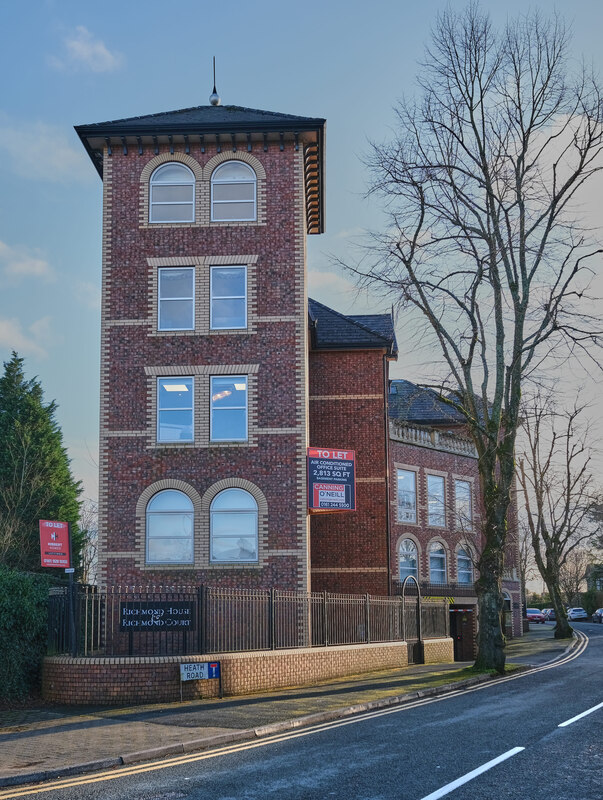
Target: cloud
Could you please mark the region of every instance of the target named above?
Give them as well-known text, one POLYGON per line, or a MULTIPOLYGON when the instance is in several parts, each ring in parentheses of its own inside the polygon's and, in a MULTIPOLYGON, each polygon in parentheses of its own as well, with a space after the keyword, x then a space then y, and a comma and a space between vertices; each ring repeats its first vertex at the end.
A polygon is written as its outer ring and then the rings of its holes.
POLYGON ((102 40, 95 38, 91 32, 84 26, 76 26, 75 31, 63 39, 64 51, 61 57, 51 56, 48 63, 56 69, 66 71, 77 71, 81 69, 89 70, 95 73, 111 72, 117 70, 123 63, 123 55, 116 51, 112 52, 106 46, 102 40))
POLYGON ((48 282, 54 280, 54 271, 48 262, 41 257, 39 253, 20 246, 11 247, 0 240, 0 274, 12 284, 22 279, 33 277, 48 282))
POLYGON ((75 288, 75 294, 76 298, 80 304, 92 310, 98 310, 101 306, 101 292, 99 286, 91 282, 80 281, 75 288))
POLYGON ((355 227, 357 228, 342 229, 335 234, 334 239, 348 239, 357 237, 363 235, 365 232, 365 230, 359 227, 355 227))
POLYGON ((5 116, 0 116, 0 154, 5 156, 2 160, 3 166, 20 176, 29 179, 68 183, 75 181, 82 182, 90 181, 95 177, 83 147, 75 148, 68 139, 64 129, 40 122, 17 122, 5 116))
POLYGON ((0 318, 0 348, 9 350, 15 350, 21 355, 29 355, 43 358, 47 356, 45 348, 40 344, 40 340, 45 341, 44 333, 50 331, 50 318, 46 317, 34 322, 30 327, 28 332, 23 331, 20 321, 15 318, 0 318))

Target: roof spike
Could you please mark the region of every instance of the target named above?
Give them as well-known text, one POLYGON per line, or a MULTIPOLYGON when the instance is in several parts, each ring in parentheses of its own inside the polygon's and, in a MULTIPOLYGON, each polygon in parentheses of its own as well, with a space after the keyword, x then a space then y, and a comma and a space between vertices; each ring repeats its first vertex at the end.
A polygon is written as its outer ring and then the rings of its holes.
POLYGON ((217 106, 221 105, 221 99, 217 92, 216 88, 215 69, 215 56, 213 56, 213 74, 214 80, 213 85, 213 89, 212 93, 209 98, 209 101, 212 106, 217 106))

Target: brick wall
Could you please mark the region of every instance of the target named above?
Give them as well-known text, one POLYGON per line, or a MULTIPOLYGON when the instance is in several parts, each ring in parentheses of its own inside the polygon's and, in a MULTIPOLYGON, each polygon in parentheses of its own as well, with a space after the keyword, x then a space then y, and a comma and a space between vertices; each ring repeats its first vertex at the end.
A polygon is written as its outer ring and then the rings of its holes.
POLYGON ((479 533, 479 479, 476 458, 415 445, 390 439, 390 498, 392 579, 394 587, 399 586, 399 547, 402 540, 409 537, 417 546, 419 553, 418 569, 420 581, 429 581, 429 561, 428 550, 430 542, 437 541, 443 543, 446 554, 447 578, 449 582, 457 582, 457 549, 465 542, 476 555, 481 544, 479 533), (398 519, 397 486, 397 468, 412 470, 416 473, 417 523, 403 522, 398 519), (446 523, 444 527, 429 526, 427 510, 427 474, 443 475, 445 486, 445 509, 446 523), (460 530, 455 523, 454 479, 468 480, 472 488, 472 502, 474 529, 472 533, 460 530))
POLYGON ((354 351, 311 351, 309 360, 310 374, 310 445, 316 447, 352 449, 356 451, 356 512, 311 515, 311 578, 313 591, 388 594, 386 505, 387 501, 384 411, 383 350, 354 351))
MULTIPOLYGON (((224 694, 238 695, 308 684, 356 674, 408 665, 406 642, 389 643, 278 651, 198 656, 108 659, 92 658, 47 657, 44 661, 42 690, 44 698, 51 702, 74 704, 103 703, 143 703, 176 701, 180 699, 179 663, 220 660, 224 694)), ((218 693, 218 680, 184 682, 183 697, 188 700, 197 697, 215 697, 218 693)), ((452 661, 452 640, 436 640, 424 643, 431 662, 452 661)))
POLYGON ((454 647, 452 639, 448 638, 425 640, 423 643, 424 664, 451 663, 454 659, 454 647))
POLYGON ((159 146, 159 156, 148 146, 140 156, 135 148, 105 152, 103 230, 103 289, 101 375, 101 427, 99 573, 102 585, 174 585, 207 583, 246 587, 308 588, 308 527, 305 496, 305 455, 307 444, 307 303, 305 287, 305 218, 303 184, 303 147, 297 152, 289 141, 282 151, 278 142, 246 152, 217 152, 216 146, 191 144, 189 156, 159 146), (219 480, 251 481, 265 504, 258 565, 210 565, 208 554, 209 516, 207 499, 219 480), (137 513, 137 504, 149 486, 157 484, 158 488, 177 488, 188 493, 195 505, 195 560, 193 565, 146 565, 144 508, 137 513), (209 223, 209 176, 212 165, 229 157, 251 162, 258 176, 258 221, 250 223, 209 223), (171 160, 184 161, 197 176, 196 222, 191 224, 148 224, 148 176, 156 164, 171 160), (211 374, 247 374, 249 387, 249 441, 216 445, 209 441, 209 379, 211 374), (208 276, 211 265, 248 264, 249 325, 246 331, 208 331, 208 276), (180 445, 156 443, 156 376, 195 376, 195 442, 180 445), (196 273, 196 328, 190 332, 157 331, 157 270, 161 267, 192 266, 196 273))

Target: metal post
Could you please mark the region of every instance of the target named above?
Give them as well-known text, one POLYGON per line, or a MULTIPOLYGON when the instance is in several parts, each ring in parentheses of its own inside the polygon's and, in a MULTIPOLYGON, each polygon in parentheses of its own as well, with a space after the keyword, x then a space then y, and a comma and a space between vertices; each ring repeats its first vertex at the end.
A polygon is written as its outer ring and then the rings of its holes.
POLYGON ((365 595, 365 639, 366 643, 370 643, 370 602, 369 595, 367 592, 365 595))
POLYGON ((200 654, 204 653, 203 630, 204 604, 204 586, 200 585, 197 590, 197 649, 200 654))
POLYGON ((272 650, 276 649, 275 646, 275 594, 276 590, 271 587, 269 597, 269 635, 270 649, 272 650))
POLYGON ((405 601, 404 597, 401 597, 401 620, 402 622, 401 627, 402 641, 406 641, 406 624, 405 605, 405 601))
POLYGON ((326 591, 322 591, 322 629, 324 646, 326 647, 328 644, 327 617, 327 595, 326 591))
MULTIPOLYGON (((77 644, 75 620, 75 599, 76 587, 74 583, 74 573, 70 570, 69 575, 69 639, 71 656, 75 658, 77 654, 77 644)), ((72 541, 71 523, 68 523, 68 536, 69 558, 69 567, 73 570, 72 541)))
POLYGON ((71 656, 75 658, 77 655, 77 644, 75 620, 75 603, 77 587, 74 581, 74 577, 73 573, 69 573, 69 632, 70 650, 71 656))
POLYGON ((202 624, 201 649, 201 653, 207 653, 207 638, 208 616, 208 605, 209 587, 203 586, 202 589, 202 609, 201 620, 202 624))

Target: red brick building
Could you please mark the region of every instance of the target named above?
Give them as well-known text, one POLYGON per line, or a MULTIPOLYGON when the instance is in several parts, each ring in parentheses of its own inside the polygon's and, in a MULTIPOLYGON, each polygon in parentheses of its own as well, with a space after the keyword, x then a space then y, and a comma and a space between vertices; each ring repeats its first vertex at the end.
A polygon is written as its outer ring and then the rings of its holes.
MULTIPOLYGON (((448 597, 450 604, 451 635, 455 641, 455 657, 462 661, 472 658, 477 621, 477 599, 473 583, 477 576, 476 565, 481 547, 480 522, 479 479, 476 448, 464 432, 462 417, 439 400, 434 392, 402 380, 391 381, 389 399, 390 431, 390 518, 392 522, 390 562, 397 565, 392 578, 394 593, 398 592, 405 577, 409 574, 418 580, 423 597, 448 597)), ((517 541, 512 537, 507 547, 503 592, 505 597, 507 635, 521 636, 521 594, 518 573, 517 541)), ((515 508, 512 508, 510 529, 514 529, 515 508)))
POLYGON ((214 105, 75 128, 103 180, 103 261, 101 371, 99 581, 106 585, 182 585, 206 583, 246 587, 309 588, 309 533, 305 481, 308 434, 308 308, 306 288, 305 237, 323 230, 324 120, 214 105))
POLYGON ((312 446, 332 448, 345 447, 356 451, 356 512, 314 513, 311 518, 311 582, 313 590, 352 593, 390 594, 388 495, 388 363, 398 355, 391 315, 366 315, 344 316, 311 299, 310 304, 310 436, 312 446))
MULTIPOLYGON (((478 550, 475 455, 469 442, 446 431, 458 428, 458 421, 417 416, 412 401, 402 414, 401 382, 389 383, 388 363, 398 355, 391 315, 343 315, 306 297, 306 236, 323 232, 324 120, 217 105, 83 126, 76 129, 103 181, 103 253, 99 533, 99 581, 104 585, 213 585, 381 594, 397 593, 402 574, 414 574, 426 594, 452 596, 456 607, 472 606, 470 567, 478 550), (308 446, 355 449, 357 511, 308 515, 305 453, 308 446), (460 506, 471 511, 470 532, 458 526, 460 506)), ((508 589, 511 607, 518 606, 518 583, 508 589)))

